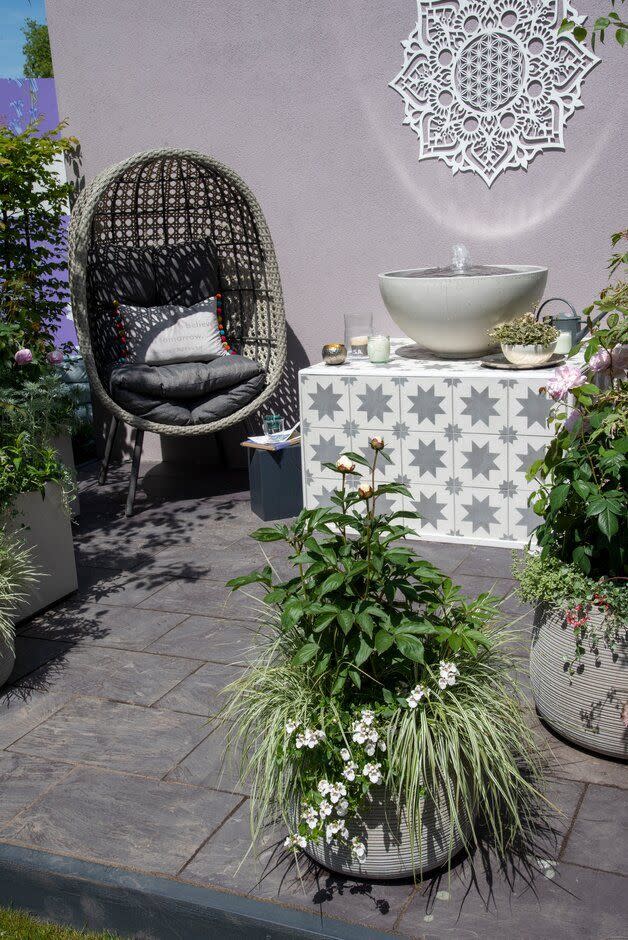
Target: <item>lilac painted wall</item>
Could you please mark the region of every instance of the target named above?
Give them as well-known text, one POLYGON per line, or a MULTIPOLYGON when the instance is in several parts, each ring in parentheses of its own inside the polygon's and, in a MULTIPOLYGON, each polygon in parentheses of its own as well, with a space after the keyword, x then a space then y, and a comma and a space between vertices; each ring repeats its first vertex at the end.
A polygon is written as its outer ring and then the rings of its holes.
MULTIPOLYGON (((319 358, 321 342, 342 337, 342 312, 371 308, 377 324, 394 331, 379 297, 376 274, 385 269, 444 263, 453 242, 464 241, 480 262, 548 264, 550 271, 547 296, 564 294, 581 309, 604 283, 609 233, 625 226, 625 89, 628 85, 628 56, 610 39, 603 48, 604 59, 584 85, 584 106, 566 126, 566 151, 540 154, 526 171, 507 172, 489 190, 479 178, 461 174, 454 178, 443 163, 417 161, 417 139, 402 125, 402 100, 387 85, 402 65, 401 42, 417 20, 415 0, 389 0, 384 4, 352 0, 319 0, 315 3, 197 0, 174 4, 156 0, 110 0, 105 4, 49 0, 47 6, 60 109, 81 141, 87 179, 105 166, 141 149, 164 146, 192 147, 211 153, 237 170, 257 193, 275 239, 283 281, 289 322, 310 357, 319 358)), ((599 12, 596 0, 578 0, 581 14, 599 12)))

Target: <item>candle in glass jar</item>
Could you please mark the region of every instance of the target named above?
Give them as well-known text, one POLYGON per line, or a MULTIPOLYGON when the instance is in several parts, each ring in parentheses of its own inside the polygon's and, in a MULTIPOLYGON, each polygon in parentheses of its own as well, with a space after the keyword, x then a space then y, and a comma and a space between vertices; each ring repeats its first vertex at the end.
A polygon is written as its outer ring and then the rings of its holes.
POLYGON ((350 339, 350 350, 352 355, 363 356, 367 356, 368 336, 364 335, 352 336, 350 339))
POLYGON ((368 354, 369 360, 373 363, 385 363, 389 361, 390 357, 390 338, 386 335, 373 335, 368 337, 368 354))

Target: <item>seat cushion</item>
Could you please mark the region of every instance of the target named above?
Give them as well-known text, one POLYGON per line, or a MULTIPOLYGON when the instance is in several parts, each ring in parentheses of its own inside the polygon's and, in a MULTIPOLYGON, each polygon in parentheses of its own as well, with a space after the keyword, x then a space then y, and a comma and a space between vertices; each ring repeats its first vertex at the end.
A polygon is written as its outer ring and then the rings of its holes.
POLYGON ((266 382, 266 375, 260 364, 237 354, 202 363, 182 363, 160 366, 122 364, 112 368, 110 380, 111 396, 117 403, 131 413, 159 423, 177 425, 191 425, 207 423, 227 417, 248 404, 262 392, 266 382))

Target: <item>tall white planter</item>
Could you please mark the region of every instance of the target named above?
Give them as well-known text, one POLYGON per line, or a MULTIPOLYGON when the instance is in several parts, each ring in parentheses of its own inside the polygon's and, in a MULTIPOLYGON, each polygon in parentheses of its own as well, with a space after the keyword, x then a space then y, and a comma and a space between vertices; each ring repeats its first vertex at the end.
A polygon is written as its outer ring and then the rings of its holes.
POLYGON ((13 643, 7 641, 0 637, 0 689, 9 678, 13 670, 15 659, 15 653, 13 643))
POLYGON ((37 491, 18 496, 14 506, 15 513, 5 520, 8 531, 18 533, 24 544, 32 550, 32 561, 39 575, 38 582, 29 588, 27 597, 19 606, 14 617, 17 623, 76 590, 78 585, 70 518, 63 503, 61 489, 57 483, 47 483, 45 490, 45 498, 37 491))
MULTIPOLYGON (((537 710, 550 727, 563 737, 591 751, 614 757, 628 758, 628 734, 621 717, 623 703, 628 701, 628 643, 625 638, 618 643, 614 654, 601 642, 597 656, 588 650, 574 675, 570 676, 564 665, 574 657, 574 631, 567 625, 562 611, 547 605, 539 605, 536 610, 530 658, 530 672, 531 686, 537 710)), ((604 613, 597 608, 593 608, 588 617, 594 621, 596 633, 602 635, 604 613)))
MULTIPOLYGON (((59 460, 69 469, 73 482, 76 484, 77 477, 74 459, 71 436, 67 433, 53 438, 51 443, 57 453, 59 460)), ((78 516, 80 513, 80 507, 78 494, 75 494, 74 498, 70 501, 70 505, 73 515, 78 516)))
MULTIPOLYGON (((428 871, 445 865, 449 859, 459 852, 464 845, 463 834, 452 824, 444 793, 437 802, 423 799, 423 819, 421 844, 412 841, 405 812, 398 813, 395 801, 387 797, 384 787, 373 787, 371 797, 359 815, 346 820, 350 839, 357 836, 367 846, 367 855, 361 863, 352 857, 350 849, 343 845, 335 848, 330 845, 309 843, 305 851, 317 863, 335 872, 346 875, 387 880, 410 877, 414 874, 428 871)), ((469 836, 466 825, 464 836, 469 836)))

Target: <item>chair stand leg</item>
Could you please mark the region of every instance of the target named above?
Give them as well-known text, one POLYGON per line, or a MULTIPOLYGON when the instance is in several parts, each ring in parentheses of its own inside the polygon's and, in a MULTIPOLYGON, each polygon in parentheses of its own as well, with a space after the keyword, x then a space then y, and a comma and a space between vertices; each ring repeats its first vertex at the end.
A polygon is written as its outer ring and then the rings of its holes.
POLYGON ((130 517, 133 513, 133 509, 136 490, 140 465, 144 431, 136 428, 135 434, 134 447, 132 461, 130 481, 125 512, 126 517, 130 517))
POLYGON ((101 465, 98 480, 98 485, 103 485, 106 481, 108 469, 114 442, 119 422, 117 416, 112 416, 108 432, 103 459, 101 465))

